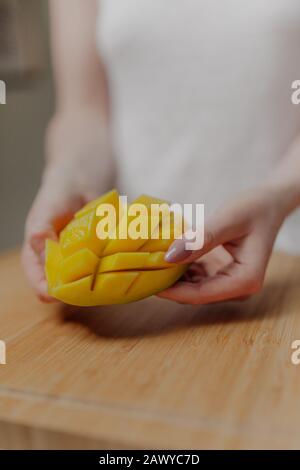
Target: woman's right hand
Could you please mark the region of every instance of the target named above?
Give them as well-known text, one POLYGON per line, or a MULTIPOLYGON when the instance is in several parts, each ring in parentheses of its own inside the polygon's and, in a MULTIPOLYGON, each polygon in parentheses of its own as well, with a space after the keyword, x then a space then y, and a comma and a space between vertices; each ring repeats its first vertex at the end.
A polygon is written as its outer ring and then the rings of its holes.
POLYGON ((47 163, 44 173, 41 186, 30 210, 26 221, 24 242, 22 252, 22 262, 27 278, 38 296, 43 301, 49 302, 53 299, 48 295, 44 269, 44 258, 45 242, 47 238, 57 239, 59 233, 70 220, 75 212, 81 208, 84 204, 100 195, 109 187, 112 167, 109 158, 109 149, 105 129, 101 117, 98 112, 90 109, 70 116, 59 116, 55 117, 49 127, 47 138, 47 163))

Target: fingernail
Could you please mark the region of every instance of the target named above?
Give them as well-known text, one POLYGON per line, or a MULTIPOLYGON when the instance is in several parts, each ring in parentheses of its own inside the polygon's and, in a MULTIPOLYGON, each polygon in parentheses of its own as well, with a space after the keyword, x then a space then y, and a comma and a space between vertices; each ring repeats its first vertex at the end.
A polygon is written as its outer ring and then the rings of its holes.
POLYGON ((182 261, 187 258, 188 255, 187 255, 184 244, 179 244, 181 245, 174 246, 169 249, 165 256, 165 261, 170 262, 178 262, 182 261))

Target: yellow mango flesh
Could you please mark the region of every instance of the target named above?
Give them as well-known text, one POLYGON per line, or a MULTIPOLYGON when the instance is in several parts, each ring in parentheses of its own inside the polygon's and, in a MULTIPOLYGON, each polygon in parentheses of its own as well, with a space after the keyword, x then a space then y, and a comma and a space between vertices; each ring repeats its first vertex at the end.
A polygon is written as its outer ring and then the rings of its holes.
MULTIPOLYGON (((150 214, 146 215, 149 227, 146 239, 139 238, 135 239, 112 239, 120 232, 114 230, 107 239, 99 239, 96 230, 100 218, 97 214, 97 208, 102 204, 111 204, 115 207, 118 217, 120 212, 118 193, 114 190, 89 203, 79 211, 61 233, 58 242, 47 240, 46 245, 46 263, 45 268, 49 294, 57 299, 69 304, 81 306, 92 306, 133 302, 157 293, 172 285, 179 279, 188 266, 168 263, 164 260, 165 253, 173 241, 174 230, 171 230, 171 237, 167 240, 163 239, 159 219, 152 224, 150 214), (150 239, 155 232, 157 239, 150 239)), ((156 203, 160 204, 166 202, 147 196, 142 196, 133 202, 149 206, 156 203)), ((128 217, 128 223, 135 217, 128 217)), ((125 220, 121 218, 121 225, 125 220)))
POLYGON ((141 270, 147 270, 165 268, 170 267, 174 267, 174 264, 168 263, 164 260, 165 252, 148 253, 144 252, 138 252, 126 253, 121 252, 112 255, 106 256, 102 258, 100 263, 98 273, 111 272, 116 271, 141 270))
POLYGON ((56 286, 59 282, 58 275, 59 277, 59 269, 60 263, 62 259, 60 247, 58 243, 50 239, 46 241, 45 257, 46 259, 45 268, 45 272, 48 284, 49 294, 52 294, 52 288, 56 286))
POLYGON ((101 204, 111 204, 115 207, 118 217, 119 209, 119 196, 117 191, 113 190, 95 201, 88 203, 85 207, 75 214, 75 218, 64 228, 60 235, 60 244, 62 255, 67 256, 72 254, 83 248, 88 248, 98 256, 99 256, 105 247, 106 241, 102 240, 97 237, 96 228, 99 219, 96 214, 97 207, 101 204))
POLYGON ((99 259, 93 252, 86 248, 83 248, 77 252, 67 257, 62 259, 60 265, 59 269, 60 275, 60 279, 62 283, 66 283, 81 279, 86 276, 93 274, 97 268, 99 263, 99 259))

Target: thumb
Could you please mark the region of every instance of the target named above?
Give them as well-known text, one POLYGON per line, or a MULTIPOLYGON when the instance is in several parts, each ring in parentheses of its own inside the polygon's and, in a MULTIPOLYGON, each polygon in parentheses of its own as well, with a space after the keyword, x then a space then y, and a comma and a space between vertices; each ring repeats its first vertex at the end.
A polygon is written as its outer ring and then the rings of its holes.
MULTIPOLYGON (((244 235, 244 224, 236 218, 227 213, 222 215, 214 216, 208 220, 204 227, 204 231, 203 244, 201 248, 196 250, 188 249, 187 247, 191 242, 191 236, 184 235, 182 239, 173 242, 166 254, 164 259, 168 262, 187 263, 194 261, 215 248, 228 242, 239 238, 244 235)), ((193 239, 197 240, 197 231, 193 239)))

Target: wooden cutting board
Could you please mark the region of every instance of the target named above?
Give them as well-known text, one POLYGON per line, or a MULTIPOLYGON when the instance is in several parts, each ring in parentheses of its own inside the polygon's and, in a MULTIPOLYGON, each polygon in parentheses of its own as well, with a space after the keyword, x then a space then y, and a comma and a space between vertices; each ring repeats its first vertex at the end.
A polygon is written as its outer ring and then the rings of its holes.
POLYGON ((7 365, 0 365, 0 448, 222 448, 300 448, 300 367, 291 363, 291 342, 300 338, 300 258, 277 254, 273 256, 263 292, 245 303, 230 303, 204 307, 188 307, 155 298, 125 306, 71 310, 58 305, 41 305, 27 286, 20 266, 18 252, 0 256, 0 339, 7 343, 7 365))

